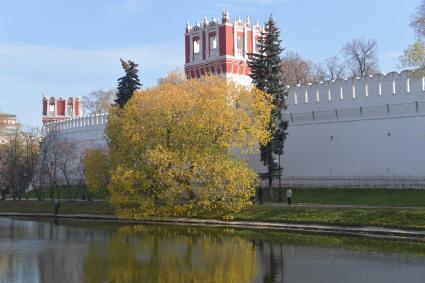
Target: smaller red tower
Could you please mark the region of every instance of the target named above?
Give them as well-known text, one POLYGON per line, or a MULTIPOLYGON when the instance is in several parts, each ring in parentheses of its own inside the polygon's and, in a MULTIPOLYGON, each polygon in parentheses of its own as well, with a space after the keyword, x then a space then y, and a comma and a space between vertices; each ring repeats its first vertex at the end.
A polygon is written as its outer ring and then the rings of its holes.
POLYGON ((76 117, 82 116, 82 104, 79 97, 75 98, 69 97, 65 100, 65 99, 61 97, 57 99, 53 97, 47 97, 43 95, 42 104, 42 123, 45 124, 51 122, 63 120, 71 118, 76 117))

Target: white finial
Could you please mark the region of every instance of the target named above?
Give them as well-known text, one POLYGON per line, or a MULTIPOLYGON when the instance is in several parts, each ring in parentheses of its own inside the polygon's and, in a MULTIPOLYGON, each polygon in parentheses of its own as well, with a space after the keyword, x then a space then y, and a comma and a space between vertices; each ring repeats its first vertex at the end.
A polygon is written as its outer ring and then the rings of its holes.
POLYGON ((211 21, 215 23, 217 23, 217 21, 216 17, 212 17, 212 20, 211 21))
POLYGON ((259 26, 259 22, 260 21, 256 20, 255 26, 259 26))
POLYGON ((237 18, 237 22, 241 22, 241 17, 239 15, 237 18))
POLYGON ((188 20, 186 23, 186 29, 188 32, 191 28, 190 22, 188 20))
POLYGON ((225 9, 223 13, 223 19, 227 19, 228 21, 229 17, 229 13, 227 9, 225 9))
POLYGON ((200 27, 200 24, 198 20, 196 23, 197 28, 198 27, 200 27))
POLYGON ((250 23, 250 18, 249 15, 246 19, 246 25, 248 25, 249 27, 250 23))
POLYGON ((204 22, 203 23, 204 27, 208 25, 209 21, 208 23, 208 20, 206 16, 204 18, 204 22))

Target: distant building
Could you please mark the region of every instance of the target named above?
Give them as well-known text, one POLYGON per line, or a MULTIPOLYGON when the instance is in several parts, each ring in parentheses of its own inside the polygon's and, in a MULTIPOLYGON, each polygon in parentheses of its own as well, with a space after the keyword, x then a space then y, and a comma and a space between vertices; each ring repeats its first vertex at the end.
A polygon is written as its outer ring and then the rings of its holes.
POLYGON ((57 99, 53 97, 49 97, 43 96, 43 100, 42 103, 43 107, 42 114, 42 119, 43 125, 50 122, 59 121, 79 117, 83 115, 82 106, 82 100, 78 97, 74 98, 69 96, 66 100, 61 97, 57 99))
POLYGON ((1 122, 0 129, 0 144, 4 144, 5 143, 9 140, 10 136, 12 136, 16 135, 16 133, 20 132, 22 127, 20 123, 17 122, 16 115, 8 114, 4 113, 0 113, 0 124, 1 122))

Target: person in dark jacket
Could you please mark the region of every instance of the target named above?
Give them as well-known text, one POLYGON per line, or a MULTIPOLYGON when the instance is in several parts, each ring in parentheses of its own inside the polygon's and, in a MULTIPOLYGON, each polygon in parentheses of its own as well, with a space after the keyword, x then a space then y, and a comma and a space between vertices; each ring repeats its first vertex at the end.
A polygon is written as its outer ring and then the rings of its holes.
POLYGON ((54 214, 57 215, 59 214, 59 209, 61 205, 60 201, 58 200, 56 200, 54 206, 54 214))
POLYGON ((258 194, 259 204, 262 205, 264 200, 263 197, 264 199, 264 190, 261 186, 258 190, 258 194))

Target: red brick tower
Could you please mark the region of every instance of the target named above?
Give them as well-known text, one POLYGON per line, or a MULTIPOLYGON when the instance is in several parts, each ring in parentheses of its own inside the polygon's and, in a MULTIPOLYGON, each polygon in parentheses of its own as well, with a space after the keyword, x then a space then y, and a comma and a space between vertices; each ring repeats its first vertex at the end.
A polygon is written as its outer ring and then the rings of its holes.
POLYGON ((66 100, 61 97, 57 99, 53 97, 49 97, 43 96, 42 109, 42 123, 45 124, 51 122, 63 120, 71 118, 76 117, 82 116, 82 105, 80 100, 78 97, 74 99, 72 97, 68 97, 66 100))
POLYGON ((197 78, 210 74, 217 75, 221 75, 243 85, 250 85, 251 81, 247 64, 248 54, 255 52, 256 44, 262 30, 258 22, 252 26, 249 17, 243 23, 240 17, 236 18, 233 24, 230 20, 228 10, 223 12, 221 23, 218 22, 215 17, 209 22, 206 16, 202 25, 198 22, 193 27, 188 23, 186 24, 185 41, 185 72, 188 79, 197 78))

